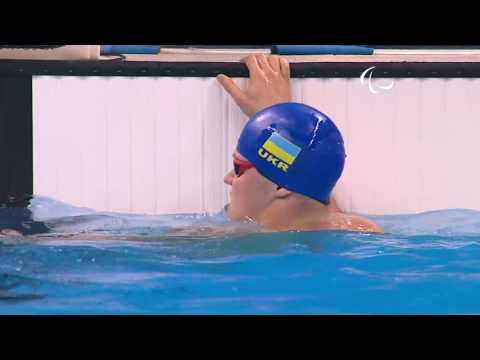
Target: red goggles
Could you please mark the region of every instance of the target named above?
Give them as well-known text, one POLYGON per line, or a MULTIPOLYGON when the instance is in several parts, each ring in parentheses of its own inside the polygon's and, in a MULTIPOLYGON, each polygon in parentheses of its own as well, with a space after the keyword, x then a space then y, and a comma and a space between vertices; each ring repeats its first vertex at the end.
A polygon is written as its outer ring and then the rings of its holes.
POLYGON ((240 176, 247 170, 254 167, 255 166, 251 163, 250 162, 234 158, 233 161, 235 175, 240 176))

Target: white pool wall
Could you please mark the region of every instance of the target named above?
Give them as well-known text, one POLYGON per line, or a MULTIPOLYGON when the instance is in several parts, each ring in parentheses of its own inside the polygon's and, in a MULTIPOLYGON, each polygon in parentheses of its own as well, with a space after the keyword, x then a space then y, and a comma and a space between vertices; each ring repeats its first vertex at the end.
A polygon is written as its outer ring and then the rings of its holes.
MULTIPOLYGON (((104 211, 156 214, 202 212, 217 212, 228 200, 227 186, 223 184, 223 176, 231 167, 231 154, 246 118, 213 78, 125 77, 70 77, 38 76, 33 79, 34 193, 51 197, 77 205, 104 211)), ((413 213, 446 208, 467 208, 480 210, 480 172, 477 159, 480 130, 480 79, 472 78, 442 79, 430 78, 372 79, 372 86, 379 91, 373 94, 367 85, 354 78, 311 78, 293 80, 294 100, 316 107, 331 117, 343 133, 348 156, 344 173, 334 192, 340 207, 346 211, 367 214, 390 214, 413 213), (379 89, 392 82, 394 87, 389 90, 379 89)), ((243 87, 247 79, 235 79, 243 87)))

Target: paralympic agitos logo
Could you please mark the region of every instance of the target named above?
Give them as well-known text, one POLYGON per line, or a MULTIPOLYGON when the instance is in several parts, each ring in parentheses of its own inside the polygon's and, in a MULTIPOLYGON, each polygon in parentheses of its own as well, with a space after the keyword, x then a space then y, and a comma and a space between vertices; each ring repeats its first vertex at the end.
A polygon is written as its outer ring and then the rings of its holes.
POLYGON ((382 85, 377 85, 373 84, 372 78, 373 70, 376 66, 372 66, 364 71, 361 75, 360 77, 360 81, 361 85, 365 85, 365 78, 368 73, 368 83, 369 91, 373 94, 379 93, 377 89, 385 90, 389 90, 392 89, 394 85, 393 81, 392 80, 390 84, 381 86, 382 85))

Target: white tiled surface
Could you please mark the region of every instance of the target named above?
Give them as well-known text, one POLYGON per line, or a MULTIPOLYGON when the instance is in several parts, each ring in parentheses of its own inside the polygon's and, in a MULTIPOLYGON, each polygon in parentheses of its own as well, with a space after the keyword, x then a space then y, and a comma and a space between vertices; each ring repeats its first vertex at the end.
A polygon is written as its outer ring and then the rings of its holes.
MULTIPOLYGON (((230 167, 232 151, 246 118, 213 78, 190 78, 52 77, 35 77, 33 84, 34 114, 34 192, 78 205, 102 210, 139 213, 216 212, 227 202, 227 188, 223 183, 223 176, 230 167)), ((294 79, 294 100, 307 103, 330 115, 344 135, 348 156, 345 171, 335 191, 338 202, 343 210, 371 214, 409 213, 444 208, 463 208, 480 209, 480 171, 477 165, 477 139, 480 134, 480 79, 394 79, 394 88, 373 94, 357 79, 294 79)), ((393 79, 378 79, 373 82, 381 85, 393 79)), ((242 86, 246 79, 236 79, 242 86)))

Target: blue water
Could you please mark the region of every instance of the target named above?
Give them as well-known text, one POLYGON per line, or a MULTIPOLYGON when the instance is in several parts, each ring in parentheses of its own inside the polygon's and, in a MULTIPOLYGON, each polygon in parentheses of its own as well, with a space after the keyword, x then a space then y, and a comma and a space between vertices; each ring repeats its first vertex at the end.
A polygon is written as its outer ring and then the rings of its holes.
POLYGON ((480 212, 462 209, 444 210, 412 215, 372 217, 388 231, 381 235, 331 231, 318 232, 258 233, 252 224, 229 224, 223 215, 209 216, 203 215, 149 216, 101 213, 75 207, 47 198, 34 198, 31 208, 36 218, 47 222, 54 230, 55 236, 0 237, 0 314, 471 314, 480 312, 480 212), (99 231, 119 240, 72 240, 79 232, 99 231), (168 237, 167 232, 173 228, 186 228, 191 225, 204 232, 199 235, 190 235, 183 229, 168 237), (226 228, 230 235, 207 236, 208 230, 226 228), (126 241, 125 236, 135 235, 146 241, 126 241))

